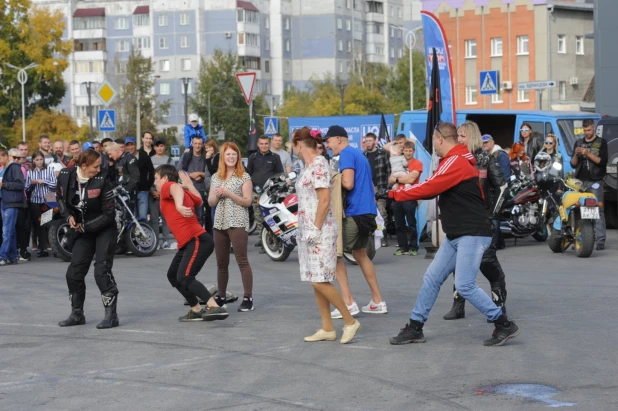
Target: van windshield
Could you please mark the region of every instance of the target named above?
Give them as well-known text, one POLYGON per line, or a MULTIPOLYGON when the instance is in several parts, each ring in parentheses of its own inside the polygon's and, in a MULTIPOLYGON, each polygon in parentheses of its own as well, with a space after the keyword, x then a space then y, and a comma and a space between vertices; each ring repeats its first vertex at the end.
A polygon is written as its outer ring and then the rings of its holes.
POLYGON ((584 137, 583 126, 583 119, 561 119, 557 121, 560 134, 562 138, 561 144, 563 144, 569 156, 573 156, 573 148, 576 141, 584 137))

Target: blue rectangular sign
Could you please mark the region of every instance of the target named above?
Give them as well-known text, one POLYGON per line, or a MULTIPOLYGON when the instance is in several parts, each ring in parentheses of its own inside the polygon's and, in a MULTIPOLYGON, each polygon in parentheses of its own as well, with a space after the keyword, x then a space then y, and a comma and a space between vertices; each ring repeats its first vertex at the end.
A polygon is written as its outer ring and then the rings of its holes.
POLYGON ((497 70, 490 71, 481 71, 479 76, 480 80, 480 94, 483 95, 498 94, 499 90, 499 74, 497 70))
POLYGON ((112 131, 110 132, 116 131, 115 110, 105 109, 98 111, 98 120, 99 130, 103 132, 108 131, 112 131))
POLYGON ((275 134, 279 132, 279 119, 276 117, 265 117, 264 122, 264 135, 271 137, 275 134))

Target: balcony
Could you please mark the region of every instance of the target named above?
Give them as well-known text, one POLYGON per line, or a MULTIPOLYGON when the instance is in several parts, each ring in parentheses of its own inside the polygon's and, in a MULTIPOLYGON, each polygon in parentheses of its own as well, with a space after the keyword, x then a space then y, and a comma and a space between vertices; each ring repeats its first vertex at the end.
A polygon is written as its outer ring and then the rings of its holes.
POLYGON ((260 57, 261 55, 260 46, 241 45, 237 45, 237 52, 238 56, 249 56, 260 57))
POLYGON ((107 51, 103 50, 95 50, 91 51, 74 51, 74 57, 75 61, 92 61, 107 60, 107 51))
POLYGON ((365 19, 367 22, 371 21, 375 22, 384 23, 384 14, 380 13, 370 12, 365 14, 365 19))
POLYGON ((73 30, 73 38, 77 40, 80 39, 89 39, 106 38, 107 36, 105 28, 95 28, 91 29, 77 29, 73 30))
POLYGON ((380 33, 367 33, 366 36, 366 43, 375 43, 384 44, 385 42, 385 38, 384 34, 380 33))

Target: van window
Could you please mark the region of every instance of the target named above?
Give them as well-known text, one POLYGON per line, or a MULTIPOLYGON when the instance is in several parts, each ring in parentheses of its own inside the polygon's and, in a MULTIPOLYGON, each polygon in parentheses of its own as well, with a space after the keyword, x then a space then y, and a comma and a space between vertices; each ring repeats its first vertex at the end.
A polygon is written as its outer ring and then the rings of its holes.
POLYGON ((584 137, 583 128, 583 120, 577 119, 562 119, 557 121, 558 127, 562 138, 562 142, 569 156, 573 156, 573 148, 576 141, 584 137))
POLYGON ((512 114, 473 114, 468 114, 466 117, 466 121, 476 122, 482 135, 489 134, 493 137, 494 141, 503 148, 508 148, 512 146, 513 142, 514 132, 516 120, 516 115, 512 114))

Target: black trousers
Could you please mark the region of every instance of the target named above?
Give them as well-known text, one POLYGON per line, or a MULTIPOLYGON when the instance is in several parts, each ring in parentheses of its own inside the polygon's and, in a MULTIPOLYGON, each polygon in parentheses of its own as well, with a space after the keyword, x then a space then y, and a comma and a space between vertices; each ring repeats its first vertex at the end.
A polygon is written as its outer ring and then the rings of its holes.
POLYGON ((33 203, 29 203, 32 224, 36 237, 39 251, 44 251, 47 249, 48 239, 48 225, 41 226, 40 221, 41 216, 43 212, 41 207, 45 204, 33 203))
POLYGON ((499 262, 496 255, 498 236, 494 229, 494 234, 490 245, 483 255, 480 267, 481 272, 492 285, 495 284, 505 287, 505 275, 499 262))
POLYGON ((393 201, 391 207, 394 215, 398 244, 400 249, 405 252, 412 250, 418 251, 418 237, 416 225, 416 210, 418 205, 417 201, 409 201, 399 202, 393 201))
POLYGON ((18 214, 16 226, 17 240, 17 244, 19 251, 20 255, 24 255, 27 251, 27 249, 30 243, 32 227, 32 220, 30 208, 20 208, 18 214))
POLYGON ((97 233, 84 233, 79 235, 75 241, 72 251, 72 255, 71 262, 67 270, 66 277, 68 288, 70 294, 85 294, 86 288, 84 280, 89 270, 92 260, 95 260, 94 278, 101 294, 107 293, 117 295, 118 291, 117 286, 112 271, 114 255, 117 239, 117 230, 115 224, 97 233))
POLYGON ((200 271, 208 258, 212 253, 214 249, 214 242, 209 233, 204 233, 199 236, 192 239, 181 249, 178 250, 171 263, 167 273, 168 280, 172 286, 178 290, 192 307, 198 304, 198 297, 207 302, 211 297, 211 295, 203 284, 194 278, 200 271))

